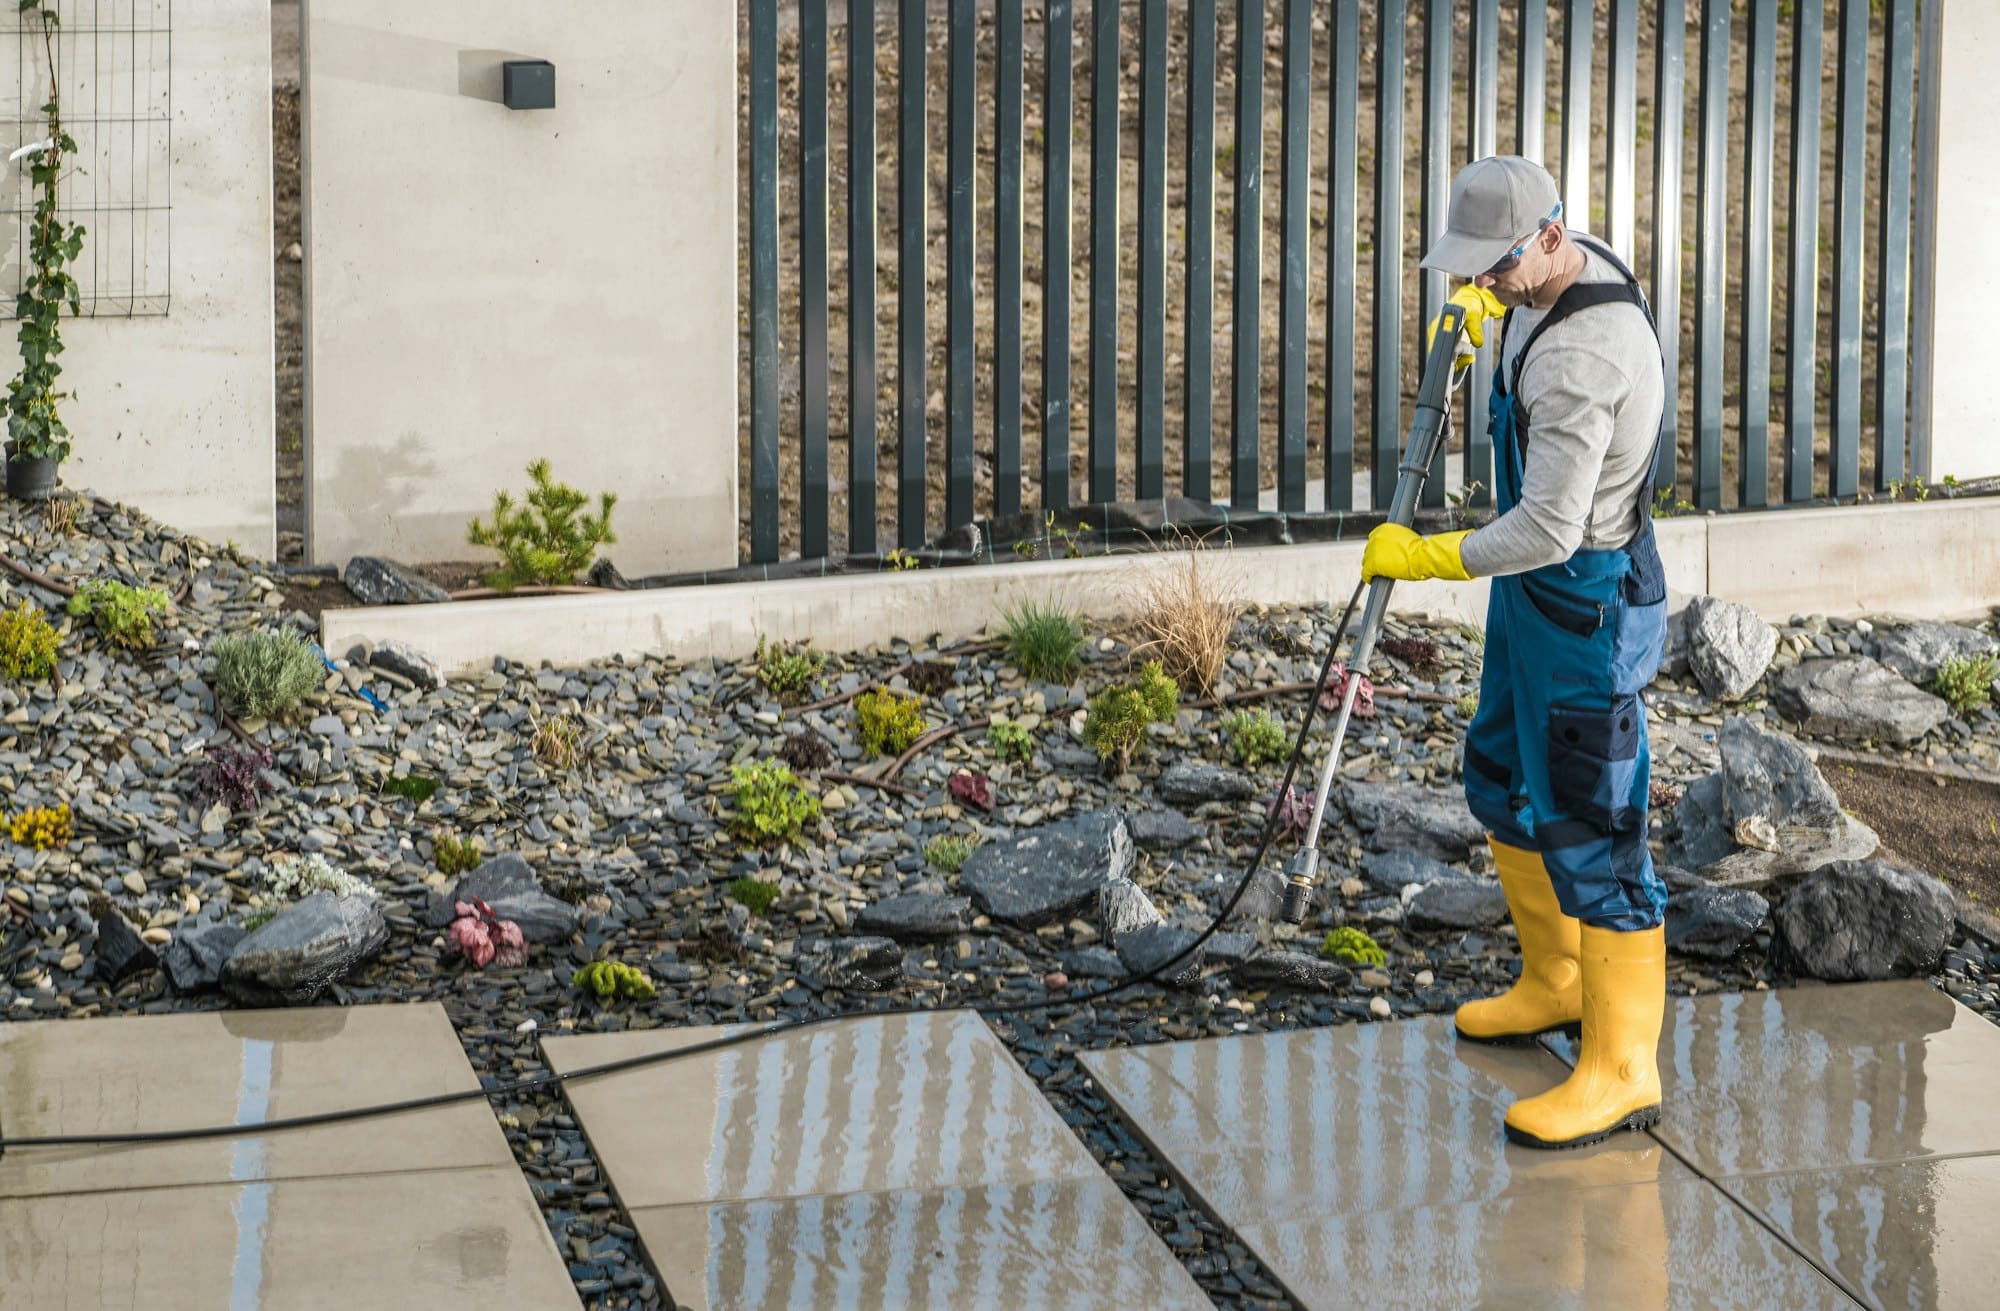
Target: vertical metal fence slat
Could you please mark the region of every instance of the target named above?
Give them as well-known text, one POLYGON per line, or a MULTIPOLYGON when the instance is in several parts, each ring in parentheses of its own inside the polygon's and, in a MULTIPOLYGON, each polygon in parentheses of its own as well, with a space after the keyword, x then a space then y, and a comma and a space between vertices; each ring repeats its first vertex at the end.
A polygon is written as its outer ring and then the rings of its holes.
POLYGON ((1088 429, 1088 500, 1105 503, 1116 499, 1118 268, 1118 112, 1117 91, 1120 57, 1119 4, 1095 2, 1092 13, 1091 209, 1089 422, 1088 429))
POLYGON ((952 0, 948 19, 947 218, 947 470, 945 528, 954 528, 973 520, 975 357, 973 298, 976 172, 974 165, 976 71, 974 38, 976 33, 975 0, 952 0))
POLYGON ((1182 473, 1182 494, 1205 502, 1212 494, 1214 229, 1215 151, 1216 25, 1215 0, 1189 0, 1189 82, 1187 100, 1187 244, 1185 265, 1184 366, 1185 425, 1182 473))
POLYGON ((1883 176, 1880 191, 1881 270, 1879 279, 1877 388, 1876 488, 1883 491, 1906 476, 1905 446, 1907 434, 1911 238, 1910 234, 1914 104, 1915 0, 1889 0, 1885 24, 1882 148, 1883 176))
POLYGON ((1386 510, 1393 499, 1400 457, 1402 368, 1401 295, 1402 288, 1405 28, 1406 0, 1381 0, 1379 14, 1375 172, 1373 347, 1373 421, 1371 467, 1371 509, 1386 510))
POLYGON ((926 540, 926 315, 926 143, 924 124, 926 110, 925 39, 927 0, 902 0, 899 23, 898 234, 898 544, 904 549, 918 549, 926 540))
POLYGON ((1278 456, 1279 510, 1299 513, 1305 509, 1306 453, 1306 353, 1308 290, 1310 181, 1309 174, 1311 76, 1311 0, 1285 0, 1282 42, 1281 226, 1280 230, 1278 456))
POLYGON ((1230 505, 1234 508, 1255 509, 1258 501, 1259 460, 1261 224, 1263 109, 1263 0, 1237 0, 1237 105, 1233 155, 1232 368, 1231 391, 1232 441, 1230 505))
POLYGON ((1702 510, 1721 507, 1721 454, 1723 438, 1726 273, 1729 190, 1727 180, 1731 0, 1702 0, 1701 86, 1699 120, 1696 315, 1695 331, 1693 503, 1702 510))
POLYGON ((1746 57, 1746 140, 1742 194, 1744 205, 1739 380, 1740 397, 1739 504, 1749 508, 1768 504, 1772 223, 1776 0, 1748 0, 1749 30, 1746 57))
POLYGON ((1165 197, 1167 166, 1167 103, 1166 64, 1168 29, 1167 0, 1144 0, 1142 12, 1139 190, 1139 258, 1135 496, 1143 500, 1164 495, 1165 319, 1165 197))
POLYGON ((750 394, 752 446, 752 562, 763 563, 778 559, 779 533, 778 460, 777 145, 776 0, 753 0, 750 12, 751 79, 750 132, 751 161, 750 196, 752 371, 750 394))
MULTIPOLYGON (((1471 30, 1469 108, 1470 158, 1477 159, 1498 152, 1499 41, 1497 0, 1474 0, 1471 30)), ((1466 384, 1467 422, 1463 447, 1462 475, 1469 505, 1484 506, 1491 503, 1491 448, 1488 430, 1491 381, 1497 345, 1491 344, 1477 353, 1466 384)))
POLYGON ((1326 369, 1326 418, 1323 502, 1328 510, 1353 509, 1356 304, 1359 41, 1359 5, 1335 5, 1330 56, 1326 369))
POLYGON ((1835 184, 1836 264, 1833 283, 1833 340, 1830 392, 1830 462, 1827 485, 1830 496, 1847 497, 1858 494, 1863 364, 1866 221, 1866 176, 1870 0, 1840 0, 1839 19, 1835 184))
POLYGON ((875 287, 877 268, 875 106, 876 87, 875 0, 848 0, 849 80, 848 155, 849 441, 849 505, 848 552, 869 554, 876 550, 877 476, 877 337, 875 287))
MULTIPOLYGON (((1425 250, 1442 235, 1454 169, 1451 122, 1452 82, 1451 41, 1455 0, 1425 0, 1422 131, 1420 136, 1421 236, 1425 250)), ((1417 361, 1425 359, 1425 329, 1442 307, 1447 293, 1447 276, 1439 270, 1421 270, 1418 274, 1418 316, 1414 325, 1417 361)), ((1447 451, 1441 442, 1422 489, 1421 503, 1429 508, 1445 505, 1447 451)))
POLYGON ((1070 498, 1071 395, 1070 339, 1072 256, 1071 158, 1074 48, 1074 17, 1071 0, 1048 0, 1045 17, 1043 233, 1041 405, 1041 505, 1045 512, 1067 508, 1070 498))
POLYGON ((1518 35, 1519 43, 1515 133, 1517 153, 1536 162, 1543 162, 1546 106, 1547 52, 1547 0, 1521 0, 1518 35))
POLYGON ((1637 118, 1637 37, 1639 0, 1612 0, 1608 34, 1606 202, 1606 236, 1609 246, 1629 263, 1634 259, 1636 122, 1637 118))
POLYGON ((994 313, 996 353, 994 365, 994 515, 1018 514, 1021 504, 1022 302, 1023 76, 1023 0, 997 0, 996 67, 996 147, 994 313))
POLYGON ((1820 127, 1823 0, 1796 0, 1794 11, 1791 141, 1791 190, 1788 229, 1790 260, 1786 339, 1787 367, 1783 481, 1785 501, 1808 501, 1814 496, 1817 361, 1816 328, 1818 277, 1820 127))
POLYGON ((1677 483, 1679 423, 1681 321, 1683 156, 1684 144, 1686 0, 1658 0, 1655 87, 1655 151, 1653 177, 1652 304, 1660 338, 1666 384, 1661 435, 1654 472, 1654 494, 1672 504, 1677 483))
POLYGON ((826 0, 801 0, 799 13, 800 233, 800 556, 807 558, 824 557, 828 550, 829 319, 828 296, 827 23, 826 0))
POLYGON ((1562 144, 1560 181, 1564 206, 1563 220, 1567 225, 1590 232, 1594 226, 1590 210, 1590 185, 1594 11, 1594 0, 1566 0, 1564 15, 1564 60, 1561 111, 1562 144))

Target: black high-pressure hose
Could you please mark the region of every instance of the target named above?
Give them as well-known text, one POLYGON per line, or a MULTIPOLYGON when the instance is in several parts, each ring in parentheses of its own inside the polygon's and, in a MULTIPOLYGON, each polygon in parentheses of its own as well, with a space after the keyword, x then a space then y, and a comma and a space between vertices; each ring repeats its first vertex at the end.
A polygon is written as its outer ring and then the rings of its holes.
MULTIPOLYGON (((377 1117, 514 1094, 696 1056, 837 1021, 865 1017, 947 1014, 965 1008, 987 1016, 1020 1014, 1066 1006, 1084 1006, 1120 994, 1169 973, 1194 955, 1227 921, 1257 875, 1277 831, 1280 808, 1274 805, 1267 815, 1258 845, 1232 895, 1196 938, 1172 956, 1141 973, 1129 974, 1094 991, 1030 1001, 963 1007, 901 1006, 881 1009, 830 1013, 761 1026, 668 1051, 640 1055, 560 1074, 539 1075, 499 1085, 363 1107, 243 1124, 177 1130, 0 1138, 0 1148, 43 1148, 153 1144, 255 1135, 377 1117)), ((1317 679, 1307 697, 1305 716, 1276 797, 1286 797, 1303 755, 1323 689, 1366 583, 1357 585, 1334 631, 1317 679)))

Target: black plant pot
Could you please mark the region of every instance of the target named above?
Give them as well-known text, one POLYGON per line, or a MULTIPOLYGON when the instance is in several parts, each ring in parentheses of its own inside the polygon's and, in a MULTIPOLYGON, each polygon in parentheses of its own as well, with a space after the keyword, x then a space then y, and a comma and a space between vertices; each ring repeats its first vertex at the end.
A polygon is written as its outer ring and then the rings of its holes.
POLYGON ((58 461, 55 457, 23 458, 15 456, 13 442, 6 443, 6 489, 9 497, 26 501, 44 501, 53 498, 58 484, 58 461))

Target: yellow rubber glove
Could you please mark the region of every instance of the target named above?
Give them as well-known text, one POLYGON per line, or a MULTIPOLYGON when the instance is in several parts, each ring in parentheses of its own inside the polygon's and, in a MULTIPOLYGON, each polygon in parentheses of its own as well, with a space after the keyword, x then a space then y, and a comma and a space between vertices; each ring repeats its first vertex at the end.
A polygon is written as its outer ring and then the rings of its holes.
MULTIPOLYGON (((1466 315, 1462 337, 1476 350, 1484 345, 1484 320, 1505 315, 1505 308, 1490 291, 1468 282, 1449 298, 1449 303, 1464 308, 1466 315)), ((1433 342, 1442 317, 1433 319, 1427 330, 1426 343, 1427 352, 1433 342)), ((1455 364, 1460 367, 1469 366, 1473 359, 1471 352, 1456 356, 1455 364)))
POLYGON ((1362 566, 1363 582, 1372 582, 1378 577, 1417 581, 1440 578, 1466 582, 1471 576, 1461 560, 1461 545, 1472 529, 1424 536, 1403 525, 1388 523, 1374 529, 1367 540, 1362 566))

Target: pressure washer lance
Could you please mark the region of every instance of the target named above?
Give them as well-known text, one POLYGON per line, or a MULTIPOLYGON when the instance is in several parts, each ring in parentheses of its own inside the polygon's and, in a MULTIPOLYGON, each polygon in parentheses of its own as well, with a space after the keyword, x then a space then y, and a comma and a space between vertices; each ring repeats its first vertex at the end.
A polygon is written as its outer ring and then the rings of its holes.
MULTIPOLYGON (((1431 345, 1399 469, 1399 478, 1389 513, 1389 522, 1411 526, 1420 492, 1434 460, 1443 449, 1449 429, 1449 408, 1457 381, 1455 363, 1465 316, 1463 307, 1447 303, 1431 345)), ((1319 878, 1318 841, 1330 793, 1361 682, 1361 671, 1367 668, 1386 616, 1393 580, 1382 576, 1373 582, 1347 668, 1346 684, 1330 746, 1319 776, 1310 822, 1304 845, 1288 863, 1281 912, 1287 923, 1302 924, 1308 915, 1319 878)))

